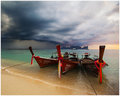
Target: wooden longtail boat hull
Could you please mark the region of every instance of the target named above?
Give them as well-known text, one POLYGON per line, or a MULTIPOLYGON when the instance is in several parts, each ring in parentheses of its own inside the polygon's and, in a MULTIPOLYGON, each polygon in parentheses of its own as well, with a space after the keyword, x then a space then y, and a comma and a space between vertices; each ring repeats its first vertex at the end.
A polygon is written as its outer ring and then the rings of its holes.
POLYGON ((36 61, 39 65, 41 67, 45 67, 51 65, 57 65, 58 64, 58 60, 57 59, 53 59, 49 58, 51 59, 43 58, 42 58, 38 56, 34 56, 34 57, 36 61))
MULTIPOLYGON (((79 60, 73 61, 73 58, 69 58, 67 57, 67 58, 66 57, 64 58, 64 57, 62 57, 62 55, 61 55, 61 48, 60 48, 60 45, 58 45, 56 47, 57 48, 57 53, 58 53, 58 59, 61 62, 61 66, 60 67, 62 67, 61 69, 63 70, 61 72, 64 73, 76 67, 77 66, 79 65, 79 60), (66 59, 65 58, 66 58, 66 59)), ((75 59, 77 59, 76 57, 75 59)))
POLYGON ((84 58, 80 60, 81 65, 82 65, 85 70, 93 73, 97 76, 98 76, 98 72, 99 72, 97 68, 94 63, 94 60, 90 58, 84 58))
MULTIPOLYGON (((49 58, 48 59, 46 58, 42 58, 38 56, 34 56, 35 59, 38 64, 41 68, 44 67, 46 67, 52 65, 58 65, 58 60, 57 59, 53 59, 49 58)), ((79 62, 67 60, 63 60, 62 73, 64 73, 76 67, 77 67, 79 62)))
MULTIPOLYGON (((49 58, 51 59, 43 58, 42 58, 38 56, 34 56, 34 57, 36 61, 42 69, 42 67, 44 67, 52 65, 58 65, 58 60, 57 59, 53 59, 49 58)), ((63 60, 62 73, 64 73, 76 67, 76 65, 77 67, 79 62, 67 60, 63 60)))
MULTIPOLYGON (((80 60, 81 65, 85 68, 84 69, 88 71, 97 76, 98 76, 99 72, 99 70, 96 66, 95 64, 95 60, 94 60, 90 58, 84 58, 80 60)), ((103 68, 108 65, 109 64, 105 64, 105 66, 103 68)), ((96 65, 99 67, 99 64, 96 65)))
POLYGON ((78 66, 79 62, 80 61, 75 61, 67 60, 63 59, 62 62, 63 63, 62 66, 62 73, 64 73, 78 66))
POLYGON ((32 55, 31 64, 33 63, 33 57, 39 65, 41 67, 46 67, 46 66, 58 64, 58 60, 56 59, 51 58, 47 59, 48 58, 42 58, 38 56, 35 56, 33 52, 32 47, 29 47, 29 49, 32 55))
MULTIPOLYGON (((29 47, 30 53, 31 51, 32 56, 31 65, 33 61, 33 57, 34 58, 40 67, 46 67, 52 65, 58 65, 58 59, 50 58, 42 58, 38 56, 35 56, 32 50, 32 47, 29 47)), ((78 65, 79 61, 74 61, 67 59, 68 60, 64 59, 62 61, 63 65, 61 69, 62 69, 62 73, 64 73, 70 70, 78 65)))
MULTIPOLYGON (((34 56, 35 59, 38 64, 41 68, 44 67, 52 65, 58 65, 58 60, 56 59, 46 58, 42 58, 38 56, 34 56)), ((79 62, 76 61, 66 60, 65 59, 63 60, 62 73, 64 73, 76 67, 77 67, 79 62)))

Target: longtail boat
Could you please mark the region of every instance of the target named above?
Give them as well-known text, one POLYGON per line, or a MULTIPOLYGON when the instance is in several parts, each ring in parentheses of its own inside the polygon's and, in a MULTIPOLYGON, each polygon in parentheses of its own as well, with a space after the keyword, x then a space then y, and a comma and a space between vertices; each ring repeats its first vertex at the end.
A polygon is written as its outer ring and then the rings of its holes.
POLYGON ((102 82, 102 68, 105 68, 103 67, 108 66, 107 62, 106 64, 104 60, 103 62, 103 58, 105 47, 106 46, 99 46, 99 58, 93 58, 95 59, 89 58, 90 54, 89 53, 85 53, 82 55, 82 59, 80 59, 80 63, 84 69, 90 72, 94 73, 94 75, 98 76, 99 74, 100 82, 101 84, 102 82))
POLYGON ((54 58, 43 58, 39 56, 35 56, 33 52, 32 47, 29 47, 29 49, 32 55, 31 64, 33 64, 33 57, 39 65, 41 67, 46 67, 46 66, 58 64, 58 60, 54 58))
POLYGON ((58 63, 59 61, 58 66, 58 75, 60 79, 61 77, 61 73, 65 73, 70 70, 76 67, 80 64, 78 57, 76 54, 77 53, 70 54, 68 55, 67 51, 62 58, 61 52, 60 45, 57 45, 56 48, 57 48, 58 58, 58 63), (69 57, 69 55, 72 55, 72 57, 69 57))
POLYGON ((95 58, 93 59, 89 57, 91 55, 88 53, 84 53, 83 55, 82 53, 82 58, 80 59, 80 63, 85 70, 85 71, 89 71, 91 73, 95 76, 98 77, 98 70, 96 66, 95 65, 95 61, 99 59, 97 58, 95 58))

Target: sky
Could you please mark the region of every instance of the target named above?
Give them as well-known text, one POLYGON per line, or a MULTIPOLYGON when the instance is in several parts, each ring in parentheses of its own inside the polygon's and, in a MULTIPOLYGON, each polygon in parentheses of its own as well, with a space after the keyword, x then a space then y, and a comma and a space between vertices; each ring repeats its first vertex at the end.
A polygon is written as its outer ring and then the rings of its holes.
POLYGON ((119 20, 118 22, 119 16, 119 2, 115 1, 98 1, 100 2, 94 1, 1 1, 1 45, 2 49, 22 49, 27 48, 31 46, 36 49, 45 49, 54 48, 58 44, 65 45, 80 46, 84 46, 88 45, 90 49, 97 49, 99 45, 106 45, 108 49, 118 49, 119 41, 119 20))

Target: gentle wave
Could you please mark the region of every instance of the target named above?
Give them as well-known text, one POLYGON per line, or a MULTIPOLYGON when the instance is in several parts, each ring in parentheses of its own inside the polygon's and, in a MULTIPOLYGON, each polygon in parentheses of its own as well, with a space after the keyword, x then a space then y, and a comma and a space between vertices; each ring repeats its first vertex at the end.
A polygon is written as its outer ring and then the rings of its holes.
POLYGON ((63 86, 51 83, 47 82, 48 81, 41 80, 37 78, 34 78, 30 76, 25 75, 18 73, 13 72, 7 69, 4 69, 4 67, 1 69, 3 69, 7 72, 13 75, 24 77, 30 79, 41 82, 43 83, 51 86, 64 88, 72 90, 79 91, 78 89, 72 88, 67 86, 63 86))
MULTIPOLYGON (((30 79, 41 82, 43 83, 51 86, 64 88, 72 90, 79 91, 78 89, 73 88, 66 86, 56 84, 50 83, 48 82, 34 77, 34 78, 30 76, 21 74, 20 73, 16 73, 9 70, 6 68, 12 67, 10 66, 5 67, 1 66, 1 69, 13 75, 24 77, 30 79)), ((110 84, 107 83, 107 87, 108 86, 112 89, 113 89, 110 84)), ((104 79, 103 82, 105 82, 104 79)), ((23 62, 23 64, 24 64, 24 63, 23 62)))

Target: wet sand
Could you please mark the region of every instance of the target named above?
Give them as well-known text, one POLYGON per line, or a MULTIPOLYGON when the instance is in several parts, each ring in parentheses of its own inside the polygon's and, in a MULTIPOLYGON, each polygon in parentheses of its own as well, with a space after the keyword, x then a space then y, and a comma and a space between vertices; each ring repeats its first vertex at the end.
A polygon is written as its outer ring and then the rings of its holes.
POLYGON ((2 69, 1 82, 2 86, 1 87, 1 91, 2 95, 44 95, 42 94, 47 95, 118 95, 118 87, 114 87, 110 84, 106 82, 108 81, 104 78, 103 78, 104 80, 102 84, 99 84, 98 80, 99 79, 87 74, 85 73, 87 72, 82 72, 82 71, 78 69, 72 70, 62 76, 62 77, 60 80, 57 76, 57 68, 56 66, 52 66, 44 68, 39 68, 39 67, 36 63, 32 65, 29 64, 31 63, 20 62, 2 59, 2 64, 1 62, 2 69))
POLYGON ((47 95, 54 94, 54 95, 61 94, 59 95, 64 94, 70 94, 72 93, 70 89, 62 88, 62 89, 58 87, 50 86, 49 86, 46 84, 32 80, 26 78, 22 78, 17 76, 11 75, 6 72, 2 72, 3 76, 2 74, 2 95, 43 95, 43 94, 47 95))

